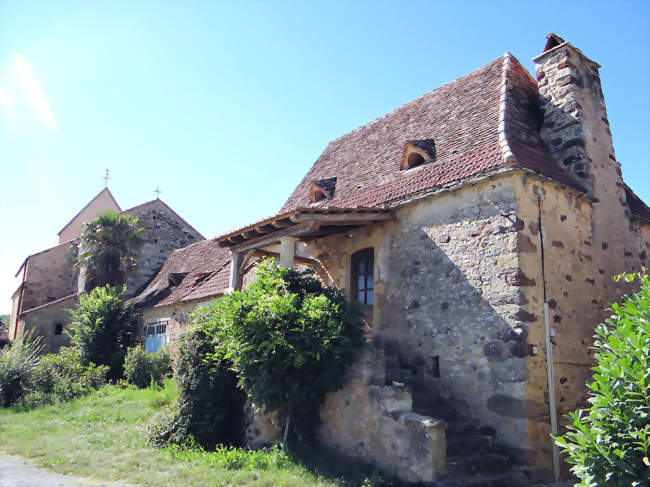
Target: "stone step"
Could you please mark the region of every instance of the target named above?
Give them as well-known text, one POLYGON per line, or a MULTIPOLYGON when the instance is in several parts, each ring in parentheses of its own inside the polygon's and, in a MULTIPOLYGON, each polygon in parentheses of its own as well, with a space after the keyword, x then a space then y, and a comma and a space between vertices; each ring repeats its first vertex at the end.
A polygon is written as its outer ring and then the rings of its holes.
POLYGON ((429 416, 445 420, 447 422, 454 422, 458 420, 458 413, 456 409, 452 406, 441 404, 431 407, 422 407, 418 402, 416 398, 414 398, 413 405, 413 409, 420 414, 429 416))
POLYGON ((474 434, 465 434, 461 435, 447 435, 447 455, 451 457, 456 456, 462 456, 475 455, 479 453, 487 453, 492 446, 492 441, 493 437, 488 435, 474 434))
POLYGON ((504 472, 506 473, 495 474, 464 476, 444 479, 433 483, 431 487, 530 487, 530 482, 526 476, 519 472, 504 472))
POLYGON ((449 421, 447 428, 446 433, 448 437, 457 435, 476 434, 478 433, 478 428, 475 424, 471 422, 461 421, 449 421))
POLYGON ((448 458, 447 467, 449 477, 470 476, 480 474, 490 474, 492 475, 507 472, 512 466, 512 462, 510 458, 506 456, 494 453, 484 453, 480 454, 467 456, 453 456, 448 458))

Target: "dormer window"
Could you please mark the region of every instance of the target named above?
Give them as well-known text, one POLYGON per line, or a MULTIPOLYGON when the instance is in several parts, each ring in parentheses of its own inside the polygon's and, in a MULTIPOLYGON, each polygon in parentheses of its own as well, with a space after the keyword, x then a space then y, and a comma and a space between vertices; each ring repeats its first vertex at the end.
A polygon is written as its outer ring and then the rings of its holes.
POLYGON ((407 159, 407 164, 409 168, 421 165, 425 162, 425 158, 420 153, 416 152, 411 152, 413 153, 410 153, 407 159))
POLYGON ((310 196, 310 202, 315 203, 324 200, 328 200, 332 198, 334 194, 334 191, 337 179, 335 176, 334 178, 322 179, 314 181, 311 185, 310 196))
POLYGON ((405 170, 435 161, 435 145, 433 139, 422 139, 420 140, 408 140, 405 145, 402 159, 400 165, 400 169, 405 170))

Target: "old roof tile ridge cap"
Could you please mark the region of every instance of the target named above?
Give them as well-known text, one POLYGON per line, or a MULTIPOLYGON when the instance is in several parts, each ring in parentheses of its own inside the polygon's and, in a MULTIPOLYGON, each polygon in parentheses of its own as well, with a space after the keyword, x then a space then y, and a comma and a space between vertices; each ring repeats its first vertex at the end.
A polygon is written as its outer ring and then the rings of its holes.
POLYGON ((20 317, 27 313, 37 310, 43 309, 52 305, 59 304, 64 301, 80 295, 85 293, 76 292, 78 293, 73 293, 51 301, 45 303, 32 308, 25 309, 20 311, 17 317, 20 317))
POLYGON ((501 153, 504 163, 509 164, 516 164, 517 160, 513 152, 507 137, 507 127, 508 93, 508 77, 510 72, 512 59, 515 57, 510 52, 506 52, 502 57, 502 77, 500 91, 498 134, 501 153))

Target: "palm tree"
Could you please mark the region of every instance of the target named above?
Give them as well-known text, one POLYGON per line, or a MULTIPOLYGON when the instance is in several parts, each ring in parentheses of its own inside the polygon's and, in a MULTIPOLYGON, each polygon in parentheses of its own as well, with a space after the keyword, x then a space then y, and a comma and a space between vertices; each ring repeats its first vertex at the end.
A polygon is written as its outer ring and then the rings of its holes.
POLYGON ((77 266, 85 268, 87 272, 86 291, 98 286, 109 284, 115 286, 124 284, 127 276, 135 271, 137 257, 144 241, 140 235, 142 228, 137 227, 138 219, 130 215, 118 213, 112 210, 108 210, 100 215, 97 219, 89 223, 85 224, 81 238, 80 254, 77 258, 77 266))

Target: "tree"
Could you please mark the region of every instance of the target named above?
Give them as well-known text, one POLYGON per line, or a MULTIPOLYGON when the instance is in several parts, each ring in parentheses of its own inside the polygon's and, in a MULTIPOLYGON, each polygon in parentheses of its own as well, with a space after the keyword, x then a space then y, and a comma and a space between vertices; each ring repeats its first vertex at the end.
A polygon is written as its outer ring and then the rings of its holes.
POLYGON ((82 246, 82 252, 77 259, 77 266, 86 268, 88 273, 86 284, 86 290, 107 284, 115 286, 123 284, 127 276, 135 270, 137 257, 144 241, 140 235, 142 228, 137 227, 138 219, 130 215, 120 214, 112 210, 108 210, 100 215, 97 219, 85 225, 81 236, 82 246))
POLYGON ((92 362, 98 365, 105 365, 109 367, 108 378, 115 380, 123 377, 123 365, 127 347, 131 345, 136 328, 139 323, 139 318, 132 305, 125 304, 124 299, 126 287, 118 288, 108 285, 92 289, 88 295, 80 295, 78 306, 69 311, 72 317, 72 321, 66 333, 70 337, 72 344, 78 351, 82 366, 86 366, 92 362))
POLYGON ((639 279, 641 286, 638 292, 625 296, 621 304, 614 303, 611 308, 613 315, 597 327, 594 346, 596 363, 592 382, 588 384, 591 407, 570 414, 569 432, 555 439, 568 456, 567 462, 574 464, 571 470, 581 481, 580 486, 587 487, 614 486, 650 486, 650 281, 645 272, 617 276, 629 282, 639 279))
POLYGON ((309 432, 326 394, 344 386, 346 368, 352 364, 365 341, 361 307, 356 303, 350 303, 339 289, 331 287, 324 288, 311 272, 301 272, 279 267, 270 259, 256 266, 256 281, 242 291, 236 291, 218 300, 202 319, 211 325, 215 339, 215 358, 232 361, 232 369, 239 375, 239 384, 252 398, 253 402, 269 411, 276 411, 288 421, 293 418, 301 433, 309 432))
POLYGON ((215 361, 208 358, 214 350, 213 337, 205 331, 199 318, 181 337, 176 363, 175 379, 178 390, 178 397, 169 414, 150 430, 149 439, 154 445, 179 444, 195 443, 206 449, 212 450, 219 444, 242 445, 245 419, 244 410, 246 395, 237 385, 237 377, 227 361, 215 361))

